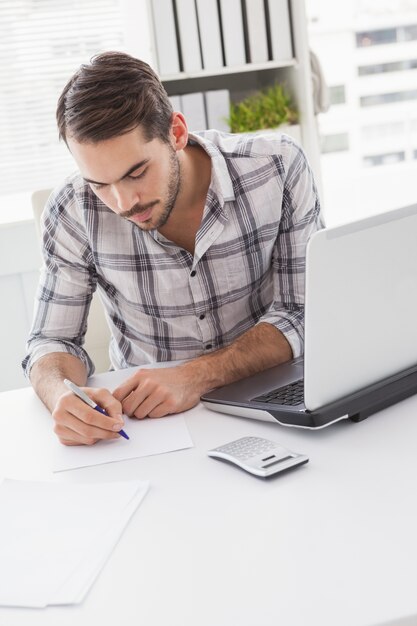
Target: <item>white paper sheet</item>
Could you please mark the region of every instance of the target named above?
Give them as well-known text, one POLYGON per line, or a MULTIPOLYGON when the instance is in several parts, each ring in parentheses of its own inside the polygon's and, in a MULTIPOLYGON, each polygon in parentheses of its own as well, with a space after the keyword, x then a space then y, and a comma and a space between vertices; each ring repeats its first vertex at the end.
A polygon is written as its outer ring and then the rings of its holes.
POLYGON ((49 604, 72 603, 81 601, 100 571, 130 518, 146 493, 149 483, 134 481, 88 485, 26 482, 5 479, 0 486, 0 606, 43 607, 49 604))
POLYGON ((157 419, 147 419, 141 420, 126 418, 124 429, 130 438, 129 441, 121 437, 114 440, 101 441, 91 446, 64 446, 56 439, 53 445, 53 471, 56 472, 152 455, 159 454, 192 447, 193 445, 183 414, 179 414, 157 419))
POLYGON ((138 487, 132 498, 123 510, 118 512, 117 516, 119 519, 110 525, 106 524, 109 528, 107 532, 100 533, 96 538, 96 540, 91 546, 80 565, 65 582, 63 586, 56 591, 49 603, 55 605, 81 602, 105 564, 114 548, 128 522, 146 494, 149 487, 149 482, 136 482, 138 487))
MULTIPOLYGON (((115 440, 98 442, 92 446, 64 446, 54 437, 52 456, 53 461, 52 466, 54 472, 69 470, 84 467, 175 451, 194 447, 185 420, 183 413, 162 418, 138 420, 134 418, 126 418, 124 428, 130 439, 126 440, 121 437, 115 440)), ((141 368, 147 368, 174 367, 184 362, 182 360, 168 363, 155 364, 122 370, 107 372, 92 376, 88 381, 88 387, 104 387, 112 391, 141 368)))

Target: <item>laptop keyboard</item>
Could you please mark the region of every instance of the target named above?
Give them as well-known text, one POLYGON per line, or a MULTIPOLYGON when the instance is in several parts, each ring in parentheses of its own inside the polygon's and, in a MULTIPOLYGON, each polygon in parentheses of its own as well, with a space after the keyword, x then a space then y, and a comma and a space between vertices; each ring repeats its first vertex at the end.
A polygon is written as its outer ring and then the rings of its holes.
POLYGON ((294 406, 304 402, 304 380, 301 379, 297 381, 271 391, 266 394, 255 397, 250 401, 269 403, 272 404, 287 405, 294 406))

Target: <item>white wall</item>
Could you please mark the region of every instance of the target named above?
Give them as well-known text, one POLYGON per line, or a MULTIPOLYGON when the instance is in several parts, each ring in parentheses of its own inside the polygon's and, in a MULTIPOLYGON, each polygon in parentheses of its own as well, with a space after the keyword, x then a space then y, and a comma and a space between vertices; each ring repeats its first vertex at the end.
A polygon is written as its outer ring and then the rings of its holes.
POLYGON ((32 320, 34 299, 38 280, 41 259, 38 246, 39 241, 35 231, 34 220, 11 224, 0 224, 0 291, 1 295, 0 352, 0 391, 26 386, 28 382, 23 375, 20 364, 25 352, 25 344, 32 320))

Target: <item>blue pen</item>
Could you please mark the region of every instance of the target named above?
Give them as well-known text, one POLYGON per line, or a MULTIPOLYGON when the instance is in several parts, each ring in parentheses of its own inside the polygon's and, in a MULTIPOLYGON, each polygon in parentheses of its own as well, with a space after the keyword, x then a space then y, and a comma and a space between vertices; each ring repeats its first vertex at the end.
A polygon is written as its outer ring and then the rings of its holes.
MULTIPOLYGON (((72 382, 66 378, 63 383, 79 398, 83 401, 89 406, 104 415, 108 416, 107 412, 102 408, 95 403, 85 392, 72 382)), ((117 432, 126 439, 129 440, 129 436, 122 430, 117 432)))

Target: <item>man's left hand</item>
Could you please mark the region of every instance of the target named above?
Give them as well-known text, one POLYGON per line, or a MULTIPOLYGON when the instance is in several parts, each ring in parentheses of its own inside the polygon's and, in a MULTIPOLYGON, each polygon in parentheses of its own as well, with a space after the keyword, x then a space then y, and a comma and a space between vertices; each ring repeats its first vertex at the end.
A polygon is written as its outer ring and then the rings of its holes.
POLYGON ((129 416, 141 419, 146 417, 157 418, 187 410, 198 404, 200 397, 205 389, 197 387, 195 378, 192 374, 192 370, 185 365, 175 367, 150 369, 140 369, 113 391, 113 396, 122 403, 123 412, 129 416))

